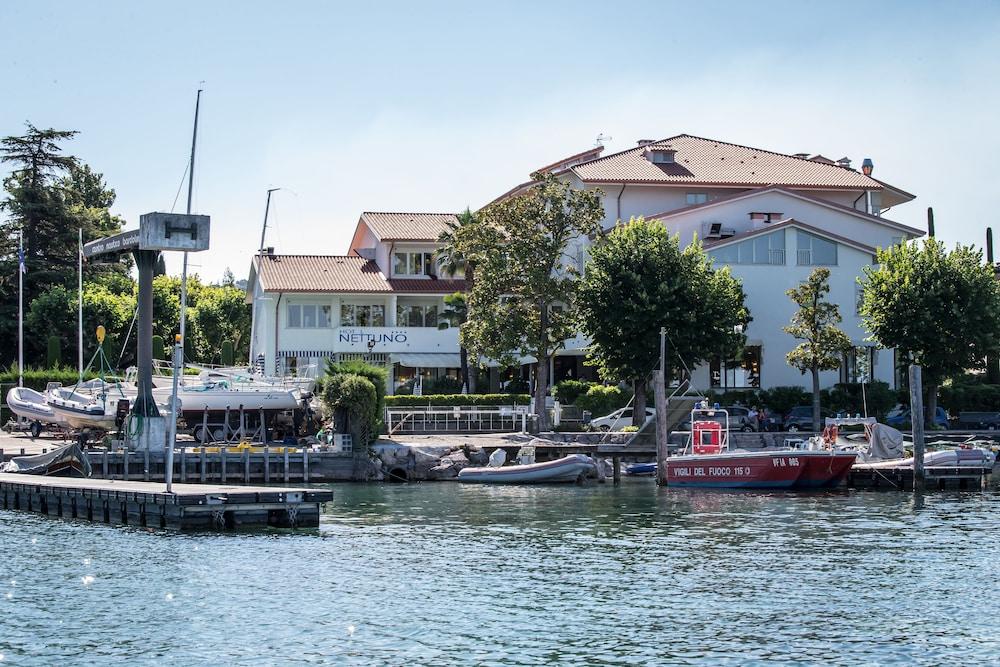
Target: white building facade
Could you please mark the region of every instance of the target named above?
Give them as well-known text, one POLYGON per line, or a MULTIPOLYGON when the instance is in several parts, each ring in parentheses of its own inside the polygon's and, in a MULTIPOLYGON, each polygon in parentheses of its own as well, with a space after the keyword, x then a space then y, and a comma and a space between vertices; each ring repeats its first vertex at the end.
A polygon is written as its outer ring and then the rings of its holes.
MULTIPOLYGON (((575 187, 600 189, 605 212, 605 229, 638 216, 659 220, 686 245, 699 238, 719 265, 727 265, 742 282, 753 321, 748 328, 746 349, 741 359, 715 359, 694 371, 692 381, 700 389, 743 389, 805 384, 807 379, 785 362, 785 355, 798 343, 781 329, 789 323, 795 308, 784 292, 802 282, 817 265, 830 268, 830 300, 839 304, 845 330, 855 346, 839 370, 822 373, 822 386, 857 380, 865 358, 872 373, 866 378, 896 384, 894 351, 876 349, 867 339, 857 309, 860 276, 874 261, 876 249, 918 238, 924 232, 887 219, 884 210, 914 199, 912 195, 850 168, 847 158, 835 162, 819 156, 788 155, 686 135, 641 143, 635 148, 603 157, 599 146, 538 170, 552 172, 575 187)), ((389 391, 409 391, 417 377, 420 383, 458 377, 459 351, 457 330, 444 318, 444 296, 467 288, 463 280, 438 275, 434 258, 439 234, 456 221, 453 214, 363 213, 346 255, 264 255, 254 259, 247 290, 254 307, 251 359, 279 372, 294 372, 327 359, 367 359, 390 368, 389 391)), ((586 341, 578 338, 568 342, 551 368, 553 380, 593 378, 593 370, 584 365, 586 341)), ((496 390, 512 373, 491 372, 476 390, 496 390)), ((584 265, 590 240, 579 239, 571 250, 584 265)), ((515 195, 532 187, 530 182, 513 188, 500 198, 515 195)))

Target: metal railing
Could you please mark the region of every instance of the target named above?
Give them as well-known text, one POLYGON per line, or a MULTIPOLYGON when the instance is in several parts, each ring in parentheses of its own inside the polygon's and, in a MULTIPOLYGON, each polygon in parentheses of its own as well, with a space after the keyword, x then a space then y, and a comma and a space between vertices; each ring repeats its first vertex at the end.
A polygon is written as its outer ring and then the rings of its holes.
POLYGON ((412 434, 424 433, 503 432, 522 432, 527 430, 531 416, 528 412, 526 406, 509 407, 447 406, 411 406, 413 407, 386 408, 386 427, 389 435, 405 433, 412 434))

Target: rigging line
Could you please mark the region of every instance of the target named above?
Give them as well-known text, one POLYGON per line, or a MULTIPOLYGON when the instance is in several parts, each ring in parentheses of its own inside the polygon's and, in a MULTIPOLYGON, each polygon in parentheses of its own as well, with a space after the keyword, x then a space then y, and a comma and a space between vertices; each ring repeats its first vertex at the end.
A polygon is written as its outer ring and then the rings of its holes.
POLYGON ((184 171, 176 194, 172 205, 169 212, 173 213, 175 210, 177 202, 185 181, 188 171, 190 167, 190 161, 186 162, 184 171))
POLYGON ((123 344, 118 363, 118 367, 120 367, 122 362, 125 351, 132 332, 134 326, 136 322, 138 311, 138 306, 134 312, 132 320, 127 333, 126 338, 123 344))

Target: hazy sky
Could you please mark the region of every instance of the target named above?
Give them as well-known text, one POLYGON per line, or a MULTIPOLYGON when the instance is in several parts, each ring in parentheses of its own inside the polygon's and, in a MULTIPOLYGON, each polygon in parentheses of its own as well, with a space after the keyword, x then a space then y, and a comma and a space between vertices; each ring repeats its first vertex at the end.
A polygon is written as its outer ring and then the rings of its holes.
MULTIPOLYGON (((119 195, 114 210, 135 226, 141 212, 172 209, 188 157, 195 91, 204 80, 193 211, 212 215, 212 250, 191 258, 196 271, 214 281, 228 267, 243 278, 259 241, 266 188, 277 186, 267 243, 286 253, 344 253, 362 210, 452 211, 481 205, 524 179, 531 170, 593 145, 599 132, 610 137, 608 151, 631 147, 637 139, 688 133, 784 152, 806 152, 875 160, 875 176, 916 194, 918 199, 886 214, 893 220, 924 228, 927 206, 934 206, 939 236, 950 242, 982 242, 985 225, 999 225, 997 161, 1000 156, 1000 2, 917 3, 508 2, 498 3, 58 2, 0 2, 0 135, 20 133, 26 119, 38 126, 81 131, 67 149, 103 173, 119 195)), ((182 212, 186 189, 176 203, 182 212)))

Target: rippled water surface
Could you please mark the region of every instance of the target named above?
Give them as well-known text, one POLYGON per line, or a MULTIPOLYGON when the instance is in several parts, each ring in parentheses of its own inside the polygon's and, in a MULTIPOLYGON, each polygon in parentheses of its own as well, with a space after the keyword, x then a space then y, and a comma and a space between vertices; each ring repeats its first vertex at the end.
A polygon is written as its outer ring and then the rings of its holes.
POLYGON ((0 510, 0 650, 2 665, 445 664, 997 664, 1000 660, 1000 608, 995 585, 1000 572, 1000 497, 994 494, 933 494, 919 500, 908 494, 878 493, 785 494, 656 490, 650 481, 629 481, 621 486, 508 488, 439 484, 334 486, 335 501, 325 507, 320 530, 305 533, 223 534, 168 534, 84 524, 0 510))

